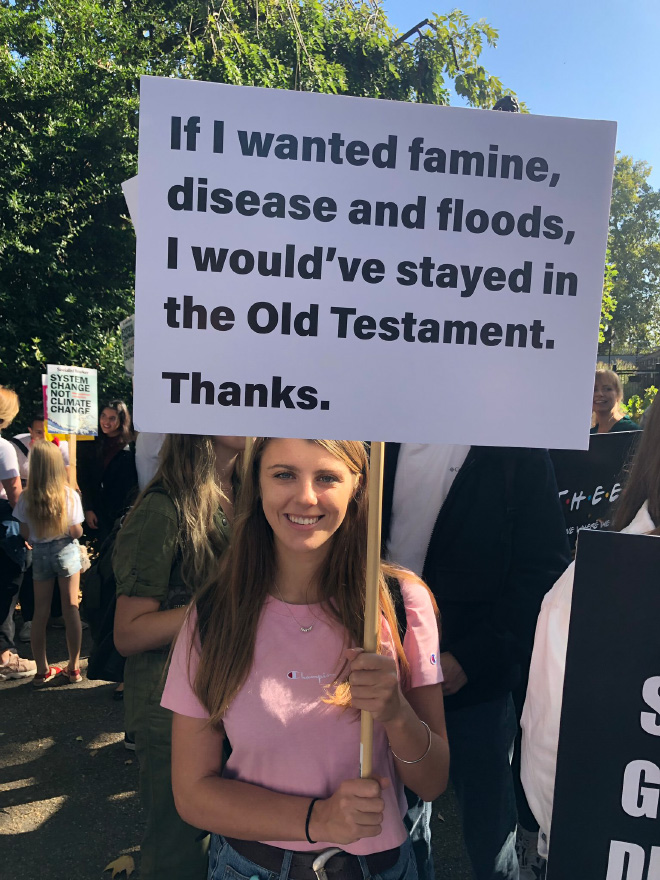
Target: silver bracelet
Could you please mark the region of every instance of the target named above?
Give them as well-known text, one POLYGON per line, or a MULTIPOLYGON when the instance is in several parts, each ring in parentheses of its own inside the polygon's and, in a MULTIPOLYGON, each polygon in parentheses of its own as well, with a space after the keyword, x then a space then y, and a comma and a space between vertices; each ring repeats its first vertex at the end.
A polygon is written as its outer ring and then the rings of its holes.
POLYGON ((423 755, 417 759, 410 761, 400 757, 392 750, 390 745, 390 750, 394 758, 405 764, 415 764, 421 762, 428 754, 431 748, 432 742, 432 734, 429 725, 422 720, 418 719, 426 729, 428 733, 428 745, 423 755))

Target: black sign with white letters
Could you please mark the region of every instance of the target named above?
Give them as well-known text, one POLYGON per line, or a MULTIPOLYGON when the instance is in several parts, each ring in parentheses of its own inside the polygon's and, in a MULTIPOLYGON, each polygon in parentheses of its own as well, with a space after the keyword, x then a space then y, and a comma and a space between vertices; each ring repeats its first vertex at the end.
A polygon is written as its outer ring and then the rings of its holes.
POLYGON ((572 450, 550 450, 558 486, 560 501, 566 524, 567 535, 572 551, 575 547, 578 529, 610 530, 613 505, 622 491, 627 463, 631 460, 637 443, 641 436, 639 430, 591 435, 588 451, 572 450))
POLYGON ((583 531, 579 537, 567 654, 555 790, 548 880, 660 880, 660 538, 641 535, 583 531))

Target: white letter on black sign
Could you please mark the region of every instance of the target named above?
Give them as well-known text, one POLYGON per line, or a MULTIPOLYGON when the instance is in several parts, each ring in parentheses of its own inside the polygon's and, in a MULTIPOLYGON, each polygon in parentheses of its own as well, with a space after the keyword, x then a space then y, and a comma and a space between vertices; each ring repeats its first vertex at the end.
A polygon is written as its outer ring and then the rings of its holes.
POLYGON ((645 861, 645 851, 640 845, 613 840, 610 845, 607 876, 605 880, 643 880, 645 861), (627 871, 625 871, 626 855, 629 856, 627 871))
POLYGON ((660 676, 657 676, 647 679, 643 686, 642 696, 645 702, 655 712, 642 712, 640 716, 640 722, 642 729, 646 732, 656 736, 660 736, 660 676))
POLYGON ((629 763, 624 773, 621 803, 625 812, 632 817, 638 817, 645 816, 651 818, 657 818, 660 795, 660 791, 656 788, 647 787, 644 782, 654 786, 660 785, 660 769, 650 761, 638 760, 629 763))

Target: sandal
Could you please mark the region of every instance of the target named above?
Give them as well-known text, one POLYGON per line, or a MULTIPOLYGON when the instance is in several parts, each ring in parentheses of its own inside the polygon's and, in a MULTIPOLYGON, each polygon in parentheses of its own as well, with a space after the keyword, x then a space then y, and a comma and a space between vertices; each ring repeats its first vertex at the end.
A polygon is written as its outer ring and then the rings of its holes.
POLYGON ((64 673, 68 678, 70 684, 82 682, 82 677, 80 669, 75 669, 71 670, 68 666, 64 671, 64 673))
POLYGON ((62 668, 55 666, 49 666, 47 672, 43 673, 36 673, 33 679, 33 686, 38 688, 46 686, 52 683, 55 679, 60 677, 64 671, 62 668))

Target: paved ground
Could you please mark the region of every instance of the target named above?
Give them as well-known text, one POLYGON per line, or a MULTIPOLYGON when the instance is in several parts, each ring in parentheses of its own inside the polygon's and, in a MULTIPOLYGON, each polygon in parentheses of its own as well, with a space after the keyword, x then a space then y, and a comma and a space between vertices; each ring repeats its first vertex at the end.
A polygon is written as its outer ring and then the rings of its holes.
MULTIPOLYGON (((35 690, 29 681, 0 682, 0 860, 2 880, 101 880, 112 876, 103 869, 121 854, 134 857, 136 868, 130 880, 139 879, 139 843, 143 822, 137 794, 137 761, 123 746, 123 706, 112 700, 113 685, 85 680, 79 685, 35 690)), ((434 804, 434 842, 436 858, 436 880, 471 880, 472 874, 466 863, 452 796, 447 795, 434 804)), ((53 664, 65 661, 66 653, 63 630, 48 630, 49 661, 53 664)), ((85 633, 83 655, 90 650, 89 636, 85 633)), ((22 653, 29 657, 29 646, 22 647, 22 653)))

